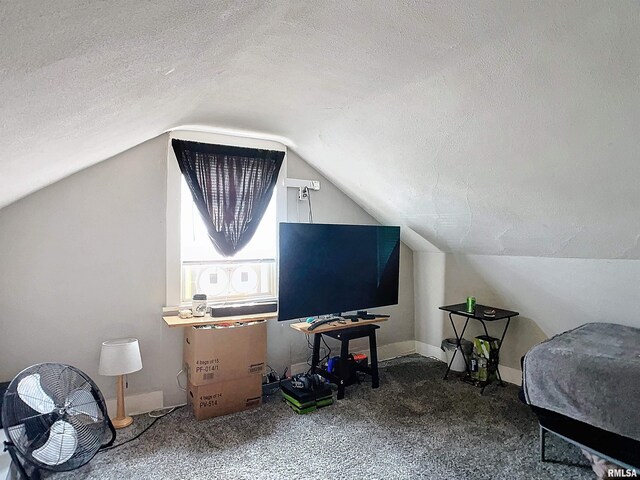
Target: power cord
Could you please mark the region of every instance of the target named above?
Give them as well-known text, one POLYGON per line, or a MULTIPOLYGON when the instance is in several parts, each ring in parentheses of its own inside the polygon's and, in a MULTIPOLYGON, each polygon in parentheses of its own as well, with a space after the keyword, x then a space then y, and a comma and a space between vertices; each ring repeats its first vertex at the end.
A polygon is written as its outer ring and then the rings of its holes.
POLYGON ((307 186, 305 188, 307 192, 307 198, 309 210, 309 223, 313 223, 313 216, 311 198, 311 193, 307 186))
POLYGON ((168 412, 161 415, 151 415, 156 410, 149 412, 149 416, 155 419, 149 425, 136 435, 130 439, 129 439, 118 444, 103 448, 99 449, 97 453, 108 451, 120 447, 137 439, 141 436, 157 423, 160 419, 166 416, 183 407, 184 406, 170 407, 170 410, 168 412))
POLYGON ((167 410, 165 409, 154 410, 147 413, 150 418, 158 419, 168 415, 172 413, 178 408, 181 408, 177 406, 173 406, 175 407, 168 407, 169 411, 163 414, 159 415, 154 415, 153 412, 161 410, 167 410))
MULTIPOLYGON (((311 371, 311 365, 313 353, 311 353, 308 357, 306 361, 307 366, 309 367, 306 373, 309 374, 311 371)), ((307 346, 309 350, 313 351, 313 346, 311 345, 309 333, 305 335, 307 343, 307 346)))
POLYGON ((285 367, 283 374, 280 376, 275 369, 274 369, 269 365, 266 366, 271 370, 267 375, 267 379, 272 372, 275 377, 275 382, 268 382, 269 384, 277 382, 277 385, 273 387, 269 392, 263 393, 263 396, 267 397, 272 395, 279 391, 283 380, 285 380, 288 371, 288 367, 285 367))
POLYGON ((188 390, 180 384, 179 376, 183 373, 184 373, 184 369, 181 369, 176 375, 176 381, 177 387, 181 390, 185 392, 188 390))
MULTIPOLYGON (((319 361, 318 366, 320 366, 326 361, 330 358, 332 351, 328 344, 323 336, 321 336, 322 343, 324 344, 324 353, 323 357, 319 361)), ((313 352, 307 359, 306 363, 309 368, 306 373, 308 374, 311 373, 311 363, 313 352)), ((308 348, 313 351, 313 347, 310 341, 310 334, 305 334, 308 348)))
POLYGON ((319 361, 320 366, 321 365, 326 361, 328 361, 331 355, 332 350, 331 349, 324 338, 325 337, 321 337, 323 343, 325 347, 325 351, 326 353, 324 357, 319 361))

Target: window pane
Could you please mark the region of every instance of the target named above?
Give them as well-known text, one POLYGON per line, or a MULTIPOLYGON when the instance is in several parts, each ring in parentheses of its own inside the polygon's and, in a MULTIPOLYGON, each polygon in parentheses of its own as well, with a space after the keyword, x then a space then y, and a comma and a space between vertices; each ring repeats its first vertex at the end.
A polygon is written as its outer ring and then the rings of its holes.
POLYGON ((192 198, 191 193, 186 182, 182 178, 181 197, 181 245, 182 267, 182 302, 189 303, 194 293, 206 293, 210 300, 225 302, 253 301, 271 299, 277 297, 275 269, 276 239, 276 211, 275 190, 269 205, 254 236, 246 247, 232 257, 224 257, 215 250, 208 236, 207 231, 192 198))
POLYGON ((267 209, 254 236, 248 244, 233 257, 224 257, 215 250, 208 236, 206 228, 194 203, 188 186, 183 177, 181 193, 181 255, 182 261, 202 261, 228 259, 275 259, 276 249, 276 213, 275 190, 267 209))
POLYGON ((242 302, 274 299, 277 295, 276 289, 275 260, 256 261, 252 262, 243 260, 235 261, 218 261, 214 260, 200 263, 182 263, 182 302, 189 303, 195 293, 202 293, 207 294, 209 300, 220 302, 242 302))

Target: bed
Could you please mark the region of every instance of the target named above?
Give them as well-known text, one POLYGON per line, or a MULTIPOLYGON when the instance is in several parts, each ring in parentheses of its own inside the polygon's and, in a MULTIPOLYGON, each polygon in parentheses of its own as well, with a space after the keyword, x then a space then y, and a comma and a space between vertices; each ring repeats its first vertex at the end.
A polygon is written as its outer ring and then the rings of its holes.
POLYGON ((595 455, 628 469, 640 469, 640 329, 611 323, 589 323, 554 337, 532 348, 526 355, 523 362, 523 388, 525 399, 537 416, 540 424, 540 446, 541 460, 545 460, 545 434, 551 432, 595 455))

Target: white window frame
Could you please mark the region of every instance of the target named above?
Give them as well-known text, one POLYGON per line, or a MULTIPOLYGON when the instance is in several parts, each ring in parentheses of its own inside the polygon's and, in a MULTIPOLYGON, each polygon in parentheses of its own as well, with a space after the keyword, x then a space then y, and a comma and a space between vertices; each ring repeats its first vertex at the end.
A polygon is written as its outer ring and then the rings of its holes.
MULTIPOLYGON (((207 129, 198 130, 194 128, 182 127, 169 131, 167 154, 167 192, 166 215, 166 288, 165 311, 174 311, 185 305, 181 305, 181 230, 180 226, 181 198, 181 186, 182 176, 171 143, 172 138, 196 142, 281 151, 285 153, 275 189, 276 201, 276 223, 284 222, 287 218, 287 203, 285 181, 287 169, 287 146, 279 141, 266 138, 259 138, 239 133, 234 134, 222 133, 207 129)), ((278 263, 276 247, 276 273, 278 263)), ((275 240, 277 247, 279 238, 275 240)))

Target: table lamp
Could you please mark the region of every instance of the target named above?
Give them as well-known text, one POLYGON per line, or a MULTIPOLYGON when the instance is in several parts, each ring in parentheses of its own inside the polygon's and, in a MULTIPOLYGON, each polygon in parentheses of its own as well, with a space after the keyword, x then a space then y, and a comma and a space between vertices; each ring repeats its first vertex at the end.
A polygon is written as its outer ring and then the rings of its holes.
POLYGON ((99 368, 99 374, 107 376, 118 376, 117 383, 117 412, 116 416, 112 421, 115 428, 119 429, 130 425, 133 421, 132 417, 126 416, 124 402, 124 375, 138 371, 142 369, 142 363, 138 340, 133 338, 125 338, 116 340, 106 341, 102 343, 99 368))

